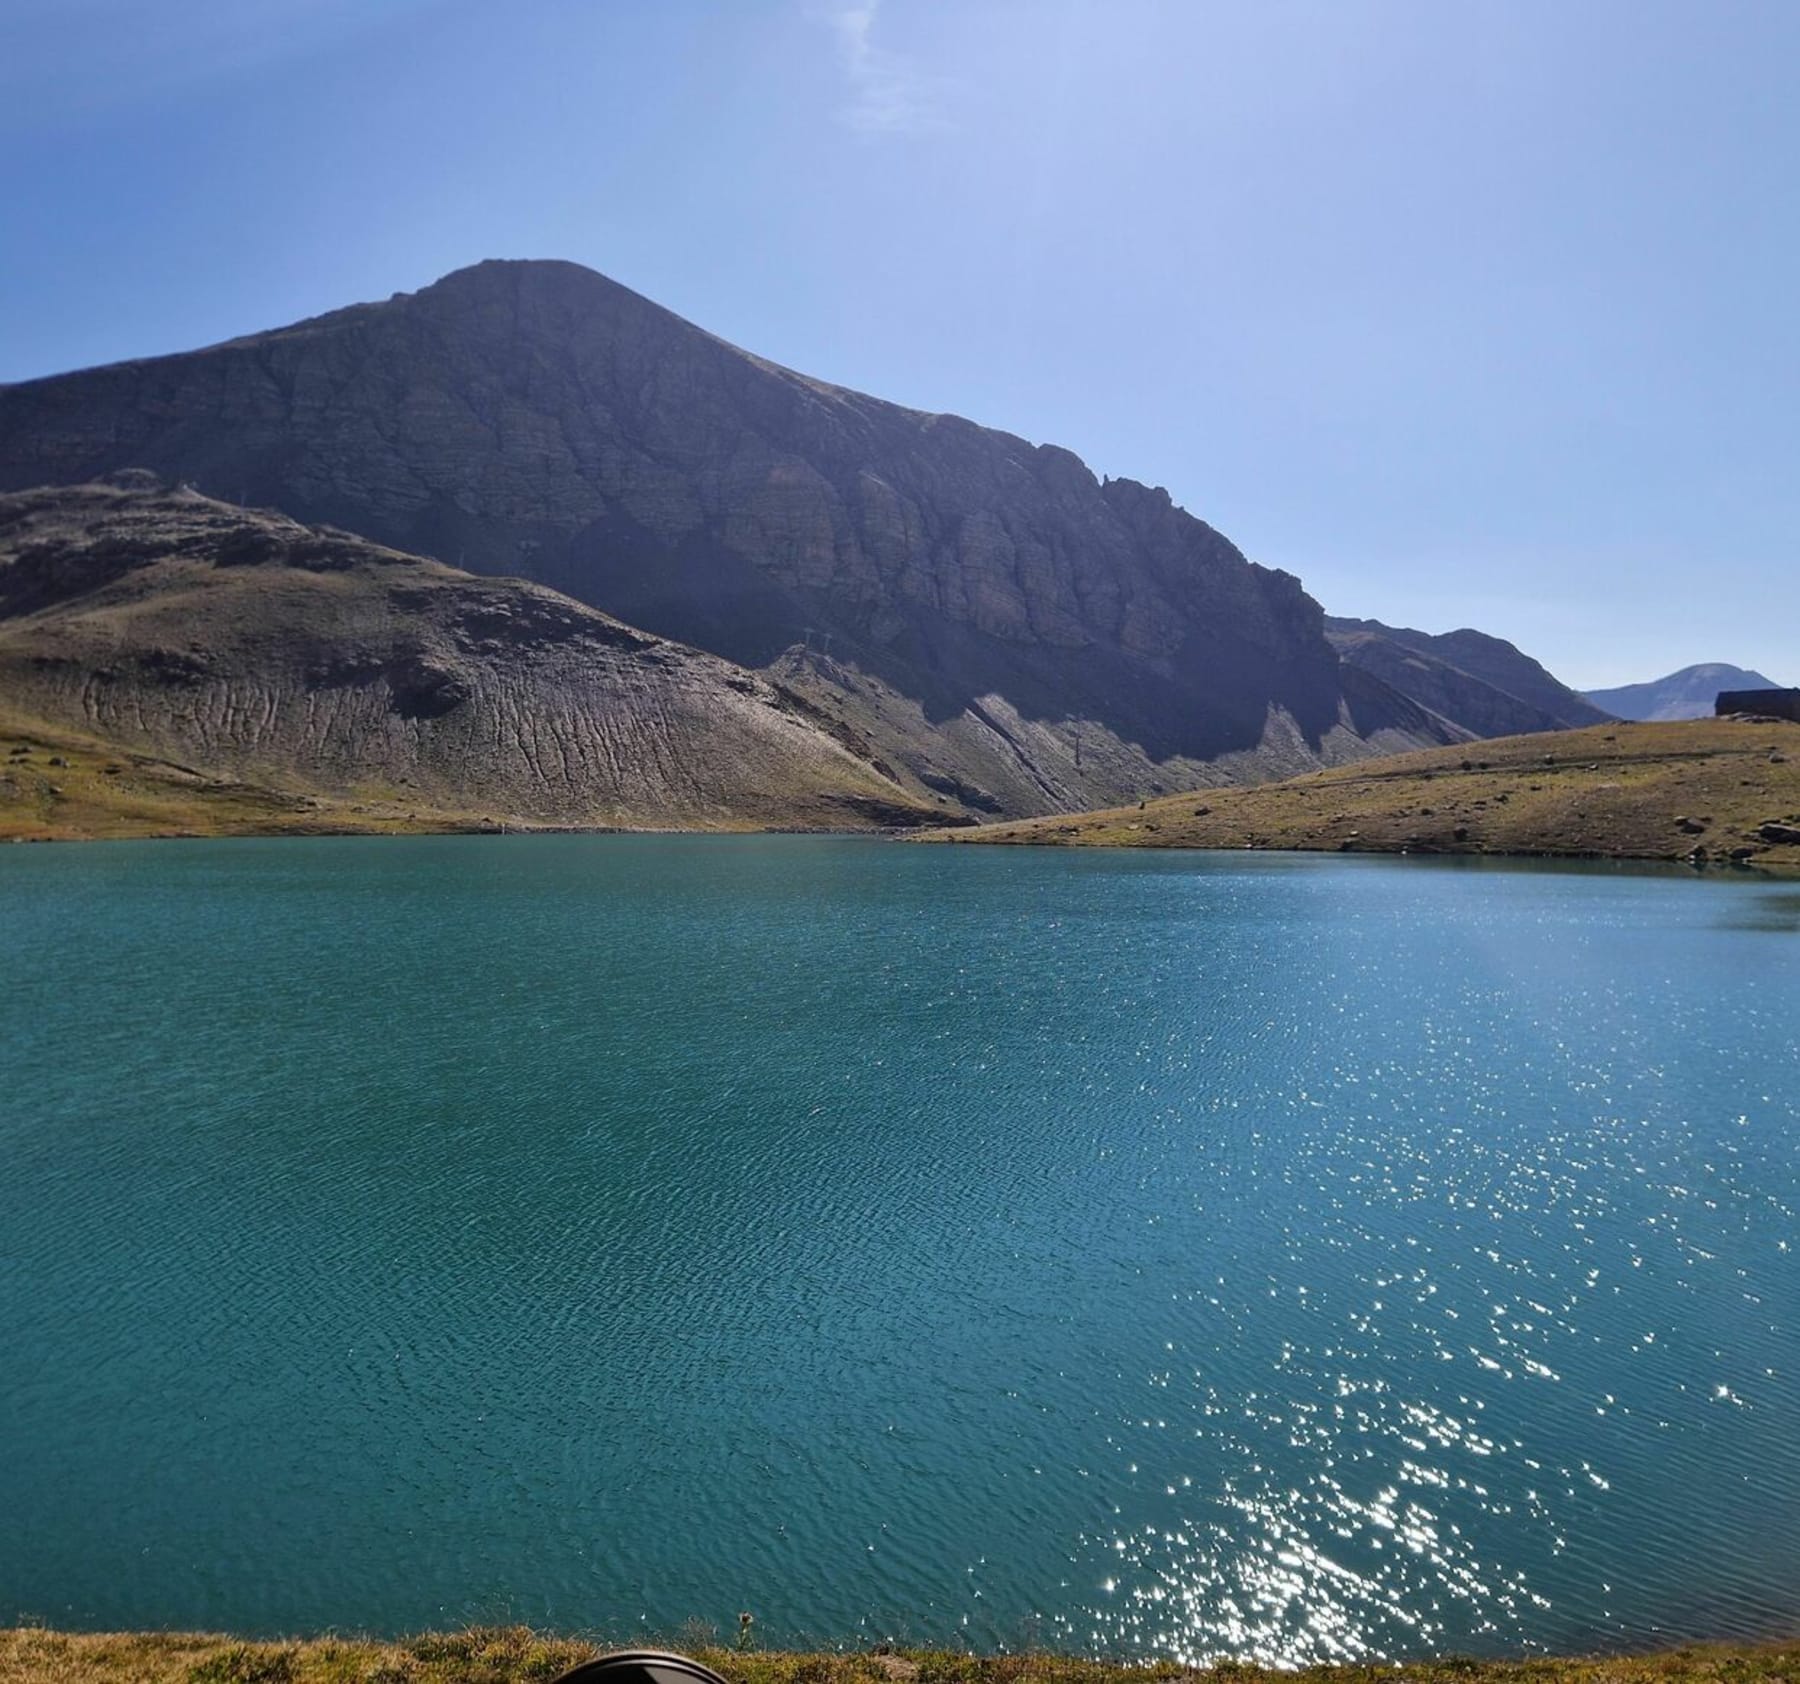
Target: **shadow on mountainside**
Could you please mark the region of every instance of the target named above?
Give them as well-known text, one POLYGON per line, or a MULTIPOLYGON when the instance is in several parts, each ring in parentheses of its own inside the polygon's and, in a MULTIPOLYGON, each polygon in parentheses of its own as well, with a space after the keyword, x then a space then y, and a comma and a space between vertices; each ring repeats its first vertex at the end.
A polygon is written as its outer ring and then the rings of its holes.
MULTIPOLYGON (((1277 658, 1237 638, 1194 630, 1167 662, 1156 662, 1097 641, 1079 647, 1005 640, 921 605, 849 604, 837 596, 787 588, 747 559, 701 534, 671 545, 622 517, 592 523, 575 534, 519 539, 516 562, 496 553, 492 529, 441 506, 385 540, 479 571, 517 571, 650 632, 707 650, 751 668, 766 668, 793 646, 831 639, 831 654, 919 704, 928 723, 940 726, 1000 696, 1028 721, 1098 723, 1157 762, 1180 758, 1202 761, 1255 750, 1263 740, 1271 707, 1286 711, 1312 749, 1340 722, 1341 668, 1327 647, 1310 664, 1277 658)), ((1424 721, 1382 685, 1356 683, 1358 733, 1424 721)), ((368 525, 367 511, 308 511, 310 519, 359 518, 368 525)))

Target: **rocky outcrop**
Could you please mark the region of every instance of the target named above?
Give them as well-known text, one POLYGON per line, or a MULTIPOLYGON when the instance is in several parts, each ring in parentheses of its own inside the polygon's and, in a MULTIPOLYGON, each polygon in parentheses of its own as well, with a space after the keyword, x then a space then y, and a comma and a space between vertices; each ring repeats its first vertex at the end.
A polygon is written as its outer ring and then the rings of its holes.
POLYGON ((944 802, 883 772, 801 697, 722 659, 640 631, 546 588, 515 580, 482 579, 337 532, 134 481, 0 496, 0 700, 17 712, 138 752, 295 791, 509 821, 585 826, 869 828, 942 819, 944 802))
POLYGON ((1603 722, 1612 716, 1560 682, 1510 642, 1468 628, 1436 635, 1366 620, 1331 618, 1326 621, 1327 634, 1344 662, 1367 672, 1476 739, 1572 728, 1603 722))
POLYGON ((845 717, 904 778, 939 789, 984 792, 1010 813, 1083 806, 1151 789, 1285 773, 1456 734, 1378 682, 1345 681, 1316 605, 1290 575, 1252 565, 1222 536, 1150 487, 1098 479, 1072 454, 949 416, 910 410, 799 375, 730 346, 600 276, 566 263, 486 263, 413 293, 201 351, 0 388, 0 485, 78 480, 131 464, 483 573, 524 574, 651 631, 759 668, 802 667, 809 701, 845 717))

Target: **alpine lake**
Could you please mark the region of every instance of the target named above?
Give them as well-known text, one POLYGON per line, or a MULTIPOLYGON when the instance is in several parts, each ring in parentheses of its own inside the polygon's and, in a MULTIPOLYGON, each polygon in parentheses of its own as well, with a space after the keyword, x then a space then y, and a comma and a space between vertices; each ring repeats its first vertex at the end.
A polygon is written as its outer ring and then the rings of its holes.
POLYGON ((834 838, 500 836, 100 844, 3 850, 0 877, 0 1623, 384 1634, 496 1619, 638 1641, 700 1622, 782 1647, 902 1643, 1271 1661, 1612 1649, 1793 1631, 1800 1617, 1800 884, 1666 871, 1331 857, 923 847, 834 838))

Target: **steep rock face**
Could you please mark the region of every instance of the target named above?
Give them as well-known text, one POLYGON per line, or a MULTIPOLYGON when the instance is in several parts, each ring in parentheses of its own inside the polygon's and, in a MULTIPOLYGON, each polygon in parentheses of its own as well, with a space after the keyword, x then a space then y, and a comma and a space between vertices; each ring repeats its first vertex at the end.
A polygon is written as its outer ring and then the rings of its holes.
POLYGON ((1332 617, 1326 620, 1327 635, 1345 663, 1360 668, 1475 737, 1486 738, 1572 728, 1602 722, 1612 716, 1555 679, 1546 669, 1505 640, 1469 629, 1436 635, 1373 621, 1332 617))
POLYGON ((1074 455, 948 416, 909 410, 792 373, 728 345, 600 276, 566 263, 487 263, 413 293, 198 352, 0 388, 0 486, 72 481, 138 462, 219 496, 270 505, 477 571, 526 574, 640 626, 758 668, 813 648, 919 710, 928 737, 878 740, 910 773, 997 791, 1005 811, 1045 810, 1186 783, 1277 773, 1444 737, 1441 723, 1372 685, 1347 694, 1317 606, 1290 575, 1254 566, 1210 527, 1133 481, 1099 482, 1074 455))
POLYGON ((1724 691, 1771 689, 1777 687, 1760 673, 1725 663, 1703 663, 1687 667, 1654 681, 1585 693, 1587 700, 1621 718, 1639 721, 1657 721, 1712 717, 1717 696, 1724 691))
POLYGON ((0 496, 0 699, 21 712, 128 748, 291 788, 534 823, 711 828, 762 825, 864 828, 942 818, 944 804, 881 773, 803 699, 721 659, 641 632, 539 585, 469 575, 364 541, 137 481, 0 496))

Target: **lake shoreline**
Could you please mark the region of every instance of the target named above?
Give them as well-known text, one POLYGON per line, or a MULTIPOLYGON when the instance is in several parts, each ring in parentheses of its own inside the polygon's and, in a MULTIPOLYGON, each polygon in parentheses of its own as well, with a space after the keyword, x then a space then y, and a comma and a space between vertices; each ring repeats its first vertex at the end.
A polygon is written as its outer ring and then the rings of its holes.
POLYGON ((14 746, 0 771, 0 842, 436 835, 814 835, 989 846, 1120 847, 1202 852, 1339 854, 1682 865, 1707 874, 1791 876, 1800 872, 1800 725, 1776 719, 1732 718, 1652 724, 1625 723, 1479 742, 1348 764, 1275 783, 1208 787, 1103 810, 976 823, 759 825, 729 818, 694 826, 592 824, 495 814, 480 806, 438 807, 393 796, 304 793, 201 775, 142 754, 107 763, 92 745, 38 738, 14 746))
MULTIPOLYGON (((325 840, 518 837, 709 838, 721 840, 790 837, 897 843, 969 843, 1008 848, 1093 847, 1126 849, 1145 845, 1117 841, 1068 843, 1028 834, 980 835, 981 826, 949 831, 769 828, 747 829, 632 828, 606 825, 487 825, 456 823, 436 827, 385 825, 200 829, 105 835, 85 834, 0 835, 0 846, 79 846, 98 843, 155 843, 212 841, 325 840)), ((1679 868, 1682 877, 1746 881, 1800 877, 1800 859, 1694 860, 1667 853, 1367 845, 1331 848, 1301 846, 1167 842, 1149 845, 1169 853, 1196 856, 1276 855, 1320 859, 1352 857, 1425 861, 1454 860, 1527 865, 1615 865, 1623 867, 1679 868)))

